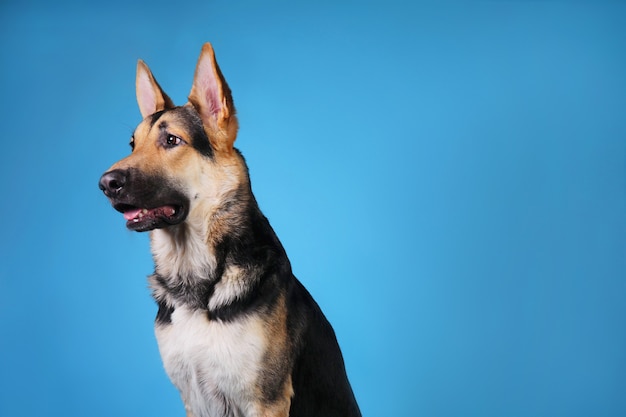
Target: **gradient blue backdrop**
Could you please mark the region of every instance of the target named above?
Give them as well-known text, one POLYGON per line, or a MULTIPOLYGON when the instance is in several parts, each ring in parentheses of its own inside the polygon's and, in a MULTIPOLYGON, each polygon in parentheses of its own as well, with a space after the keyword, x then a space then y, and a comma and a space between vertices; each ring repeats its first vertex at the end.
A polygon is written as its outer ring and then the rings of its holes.
POLYGON ((134 89, 136 59, 145 59, 175 102, 184 103, 202 43, 211 41, 234 95, 242 126, 237 144, 248 159, 257 198, 286 247, 295 270, 334 324, 364 416, 626 416, 626 6, 620 2, 577 1, 363 2, 273 2, 177 1, 74 3, 7 0, 0 5, 1 204, 4 208, 0 256, 0 416, 184 416, 181 400, 162 369, 152 328, 155 309, 144 278, 152 271, 147 235, 130 233, 96 187, 100 173, 129 152, 128 139, 139 119, 134 89))

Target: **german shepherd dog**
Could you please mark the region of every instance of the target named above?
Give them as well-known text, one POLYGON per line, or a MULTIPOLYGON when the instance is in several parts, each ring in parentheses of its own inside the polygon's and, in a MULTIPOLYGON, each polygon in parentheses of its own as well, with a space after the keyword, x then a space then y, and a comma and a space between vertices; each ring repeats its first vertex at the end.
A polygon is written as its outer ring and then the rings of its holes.
POLYGON ((344 363, 333 329, 310 294, 294 276, 286 253, 252 194, 248 169, 240 152, 233 145, 239 128, 231 92, 217 64, 212 47, 208 42, 202 48, 188 102, 177 107, 163 91, 144 62, 138 61, 136 84, 137 101, 143 118, 131 138, 132 153, 112 166, 100 179, 99 185, 116 211, 122 212, 130 231, 149 231, 155 270, 149 281, 158 309, 155 322, 156 337, 166 372, 181 394, 188 416, 201 417, 334 417, 349 417, 361 415, 346 374, 344 363))

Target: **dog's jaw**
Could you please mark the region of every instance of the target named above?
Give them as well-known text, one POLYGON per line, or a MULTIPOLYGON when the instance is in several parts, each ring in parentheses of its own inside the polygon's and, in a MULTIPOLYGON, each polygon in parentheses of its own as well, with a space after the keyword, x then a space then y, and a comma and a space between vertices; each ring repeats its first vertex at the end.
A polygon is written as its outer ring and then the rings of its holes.
POLYGON ((126 225, 128 229, 136 231, 145 231, 172 226, 180 223, 186 219, 186 207, 179 205, 164 205, 153 208, 126 208, 122 211, 124 216, 127 221, 126 225))

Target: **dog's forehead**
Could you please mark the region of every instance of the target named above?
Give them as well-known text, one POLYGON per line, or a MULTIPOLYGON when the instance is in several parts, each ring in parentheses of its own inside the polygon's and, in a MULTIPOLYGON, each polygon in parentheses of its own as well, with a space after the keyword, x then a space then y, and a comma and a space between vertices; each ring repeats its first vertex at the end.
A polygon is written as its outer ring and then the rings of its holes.
POLYGON ((191 105, 186 105, 157 112, 145 118, 137 127, 133 135, 136 141, 149 140, 154 140, 164 133, 171 134, 179 137, 184 140, 203 155, 211 157, 213 152, 209 139, 203 125, 201 117, 191 105))
POLYGON ((197 112, 192 108, 188 106, 182 106, 157 112, 145 118, 137 127, 135 131, 135 135, 148 135, 153 131, 158 131, 171 129, 175 130, 180 134, 184 134, 195 135, 200 134, 204 131, 201 120, 197 112))

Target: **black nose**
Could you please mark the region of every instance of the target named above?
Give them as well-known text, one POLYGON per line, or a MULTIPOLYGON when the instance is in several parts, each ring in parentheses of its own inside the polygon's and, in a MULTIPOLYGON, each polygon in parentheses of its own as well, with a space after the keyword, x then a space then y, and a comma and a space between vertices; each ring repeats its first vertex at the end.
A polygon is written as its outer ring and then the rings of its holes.
POLYGON ((99 182, 99 188, 103 191, 106 196, 111 198, 118 196, 121 192, 125 184, 127 179, 127 175, 124 171, 120 170, 112 170, 102 175, 99 182))

